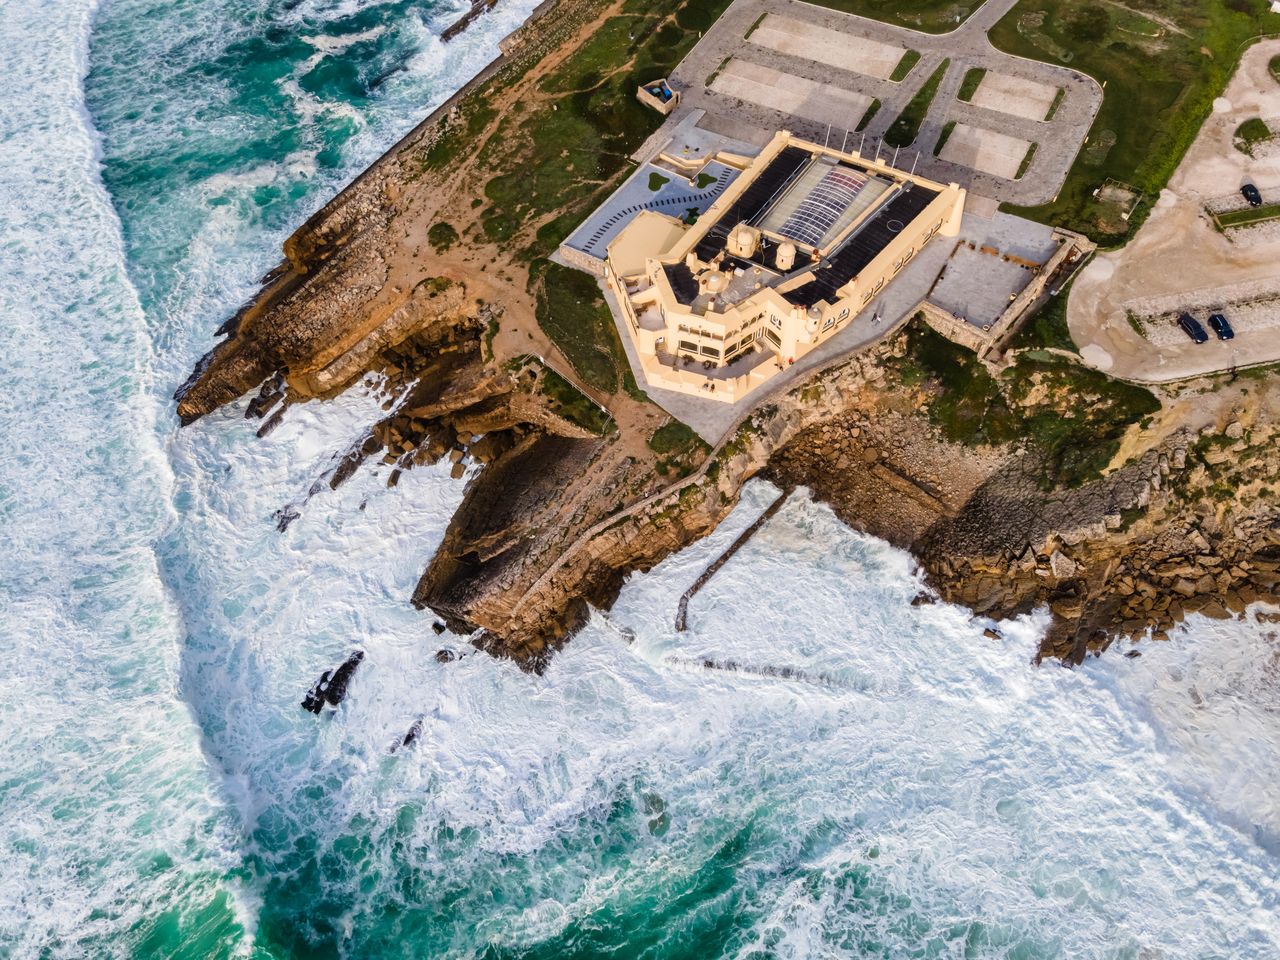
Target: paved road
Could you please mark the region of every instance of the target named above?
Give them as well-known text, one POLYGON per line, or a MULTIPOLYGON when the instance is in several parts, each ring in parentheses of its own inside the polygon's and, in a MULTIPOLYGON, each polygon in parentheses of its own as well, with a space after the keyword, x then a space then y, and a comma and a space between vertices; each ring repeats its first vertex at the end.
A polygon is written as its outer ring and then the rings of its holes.
MULTIPOLYGON (((808 117, 789 114, 708 89, 706 82, 731 57, 817 82, 832 84, 881 101, 881 108, 863 134, 849 134, 850 149, 860 146, 864 155, 892 155, 893 149, 880 145, 889 126, 944 59, 951 63, 914 145, 898 153, 899 166, 917 165, 917 172, 941 182, 957 182, 979 194, 1026 206, 1049 202, 1057 193, 1102 102, 1102 91, 1092 79, 1062 66, 1017 58, 998 51, 988 42, 987 31, 1014 6, 1017 0, 989 0, 955 31, 939 35, 926 34, 792 0, 736 0, 672 74, 673 84, 682 91, 682 105, 676 120, 692 109, 707 111, 702 125, 749 142, 762 143, 779 127, 822 143, 827 134, 827 124, 808 117), (922 58, 904 81, 895 83, 790 55, 743 39, 762 16, 772 14, 919 52, 922 58), (945 124, 952 120, 983 127, 1040 145, 1025 177, 1015 182, 933 157, 933 148, 945 124), (974 66, 1064 89, 1064 98, 1051 122, 1038 122, 964 103, 954 99, 966 72, 974 66)), ((844 142, 846 133, 837 126, 831 133, 834 142, 844 142)), ((806 113, 824 115, 823 105, 805 105, 806 113)), ((861 117, 849 117, 845 124, 851 131, 861 117)))

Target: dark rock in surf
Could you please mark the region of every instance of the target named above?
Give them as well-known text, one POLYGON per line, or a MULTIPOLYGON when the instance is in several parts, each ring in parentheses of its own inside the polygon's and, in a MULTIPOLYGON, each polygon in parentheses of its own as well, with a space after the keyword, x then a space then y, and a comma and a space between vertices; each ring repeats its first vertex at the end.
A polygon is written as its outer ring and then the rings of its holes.
POLYGON ((351 654, 335 671, 325 671, 301 703, 304 709, 318 715, 326 703, 336 707, 345 698, 351 678, 364 657, 363 650, 358 650, 351 654))

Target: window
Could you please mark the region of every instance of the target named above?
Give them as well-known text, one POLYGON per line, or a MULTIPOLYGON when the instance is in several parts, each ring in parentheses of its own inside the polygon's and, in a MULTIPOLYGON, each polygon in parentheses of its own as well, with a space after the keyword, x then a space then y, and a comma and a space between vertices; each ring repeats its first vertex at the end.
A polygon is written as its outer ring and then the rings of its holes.
POLYGON ((765 335, 774 346, 780 348, 781 345, 779 336, 772 330, 765 330, 765 335))
POLYGON ((678 344, 679 349, 695 353, 697 352, 698 348, 696 344, 688 341, 680 340, 678 344))
POLYGON ((822 328, 824 331, 830 329, 836 322, 834 317, 829 317, 824 323, 822 328))
POLYGON ((719 359, 721 355, 720 350, 714 347, 704 345, 701 348, 701 353, 702 355, 719 359))
POLYGON ((843 320, 848 316, 849 312, 849 308, 846 307, 840 311, 836 318, 837 321, 843 320))
POLYGON ((782 325, 780 319, 776 316, 771 314, 769 317, 769 320, 773 327, 780 330, 782 325))
POLYGON ((885 283, 885 279, 882 277, 877 284, 870 293, 874 294, 878 292, 882 289, 885 283))

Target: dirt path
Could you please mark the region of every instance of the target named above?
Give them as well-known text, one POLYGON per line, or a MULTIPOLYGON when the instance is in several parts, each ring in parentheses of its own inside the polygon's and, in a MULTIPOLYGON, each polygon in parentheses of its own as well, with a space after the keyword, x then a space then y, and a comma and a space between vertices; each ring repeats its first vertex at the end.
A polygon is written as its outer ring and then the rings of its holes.
POLYGON ((1220 308, 1230 317, 1233 306, 1243 313, 1243 288, 1251 301, 1270 289, 1280 295, 1280 230, 1267 226, 1221 233, 1203 210, 1207 204, 1238 201, 1239 186, 1248 181, 1256 184, 1269 202, 1280 197, 1280 148, 1253 158, 1233 148, 1233 131, 1248 117, 1280 117, 1280 86, 1270 75, 1267 62, 1280 51, 1280 40, 1256 43, 1245 55, 1238 70, 1145 223, 1130 244, 1116 252, 1099 255, 1078 277, 1069 300, 1068 325, 1086 363, 1115 377, 1150 382, 1165 382, 1262 363, 1280 361, 1280 308, 1262 317, 1253 316, 1232 341, 1196 344, 1167 330, 1150 331, 1150 323, 1168 323, 1168 311, 1189 310, 1203 323, 1209 311, 1220 308))

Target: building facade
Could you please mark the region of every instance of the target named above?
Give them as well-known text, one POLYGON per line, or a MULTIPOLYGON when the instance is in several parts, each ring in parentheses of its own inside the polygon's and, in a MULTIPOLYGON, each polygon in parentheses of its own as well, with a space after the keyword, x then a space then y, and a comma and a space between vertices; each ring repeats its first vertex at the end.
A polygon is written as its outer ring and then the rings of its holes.
POLYGON ((715 203, 691 224, 651 210, 642 212, 608 245, 604 272, 649 383, 732 403, 835 335, 868 308, 902 268, 934 237, 958 234, 966 192, 954 183, 944 186, 862 157, 803 141, 784 131, 778 133, 715 203))

